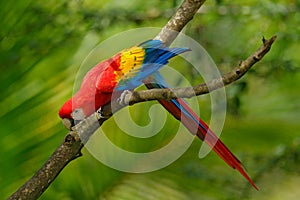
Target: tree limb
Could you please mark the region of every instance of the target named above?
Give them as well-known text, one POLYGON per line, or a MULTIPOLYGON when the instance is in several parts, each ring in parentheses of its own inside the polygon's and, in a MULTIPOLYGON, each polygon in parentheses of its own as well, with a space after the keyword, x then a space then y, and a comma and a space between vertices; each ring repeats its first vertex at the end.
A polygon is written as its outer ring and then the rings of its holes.
POLYGON ((164 43, 169 46, 185 26, 190 20, 192 20, 195 14, 203 4, 206 0, 185 0, 181 5, 176 12, 172 17, 162 29, 160 33, 155 37, 155 39, 160 40, 164 43))
POLYGON ((33 200, 38 198, 48 187, 57 176, 64 167, 71 161, 81 155, 80 150, 83 146, 83 145, 80 141, 76 141, 72 135, 68 134, 65 138, 61 145, 60 144, 55 151, 42 167, 37 171, 33 177, 29 180, 21 187, 10 197, 7 199, 17 199, 24 200, 31 199, 33 200))
POLYGON ((264 38, 262 39, 263 43, 256 51, 245 60, 240 62, 238 66, 229 72, 225 74, 219 78, 214 79, 206 83, 203 83, 193 87, 178 88, 154 89, 134 92, 125 97, 127 104, 132 105, 137 103, 146 101, 155 100, 165 99, 167 100, 179 98, 190 98, 196 95, 200 95, 205 94, 229 84, 241 78, 252 66, 263 58, 267 54, 276 38, 276 35, 267 40, 264 38))
MULTIPOLYGON (((111 103, 102 107, 101 112, 101 116, 96 112, 75 126, 73 130, 66 136, 64 140, 42 167, 38 170, 34 176, 30 179, 13 194, 7 199, 37 199, 50 185, 69 162, 81 156, 81 150, 84 145, 92 134, 102 125, 102 123, 112 116, 112 113, 122 108, 116 101, 112 101, 111 103)), ((229 84, 237 80, 241 77, 257 62, 262 59, 269 50, 276 38, 275 36, 268 40, 263 40, 263 45, 248 58, 233 70, 222 76, 221 78, 212 80, 207 83, 203 83, 194 87, 171 89, 157 89, 135 92, 132 95, 126 96, 127 100, 130 105, 140 102, 152 100, 167 99, 183 97, 189 98, 195 95, 201 95, 229 84)), ((166 43, 169 44, 178 36, 169 30, 180 32, 183 28, 193 17, 197 11, 205 1, 203 0, 185 0, 156 38, 161 40, 166 43)))

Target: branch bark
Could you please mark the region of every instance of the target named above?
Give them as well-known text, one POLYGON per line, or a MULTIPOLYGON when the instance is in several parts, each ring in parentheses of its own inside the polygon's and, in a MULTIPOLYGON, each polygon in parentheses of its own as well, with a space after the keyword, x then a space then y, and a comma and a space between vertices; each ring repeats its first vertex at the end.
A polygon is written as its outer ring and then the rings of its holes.
POLYGON ((229 72, 220 77, 221 78, 214 79, 206 83, 203 83, 193 87, 177 88, 169 89, 171 88, 163 89, 154 89, 134 92, 130 95, 126 96, 125 99, 127 104, 132 105, 137 103, 146 101, 155 100, 165 99, 167 100, 179 98, 189 98, 200 95, 208 93, 225 86, 238 80, 248 72, 254 64, 260 61, 269 51, 276 38, 278 37, 274 36, 267 40, 268 39, 262 38, 263 43, 256 51, 245 60, 240 62, 239 65, 229 72))
POLYGON ((164 43, 169 46, 185 26, 190 20, 192 20, 195 14, 203 4, 204 4, 205 0, 185 0, 181 5, 176 12, 172 17, 162 29, 160 33, 155 37, 155 39, 160 40, 164 43))
POLYGON ((71 161, 81 155, 80 150, 84 145, 80 141, 76 141, 74 137, 68 134, 65 138, 61 145, 60 144, 55 151, 42 167, 37 171, 33 177, 29 180, 21 187, 10 197, 7 199, 16 199, 20 200, 31 199, 33 200, 38 198, 48 187, 53 181, 65 166, 71 161))
MULTIPOLYGON (((102 107, 101 114, 95 113, 79 123, 68 134, 63 141, 41 168, 37 171, 35 175, 30 179, 13 194, 7 199, 26 199, 31 200, 39 198, 41 194, 45 191, 69 162, 81 156, 81 150, 90 137, 112 114, 114 112, 124 107, 115 101, 112 101, 111 103, 102 107)), ((269 51, 276 38, 274 35, 271 39, 267 40, 264 39, 261 47, 245 60, 240 63, 236 68, 221 77, 221 78, 212 80, 207 83, 203 83, 194 87, 171 89, 157 89, 135 92, 131 95, 126 96, 127 103, 131 105, 137 103, 152 100, 179 98, 190 98, 196 95, 204 94, 229 84, 239 79, 257 62, 263 58, 265 54, 269 51)), ((155 39, 161 40, 167 44, 170 44, 178 35, 173 31, 180 32, 184 27, 193 17, 197 11, 206 0, 185 0, 155 39)))

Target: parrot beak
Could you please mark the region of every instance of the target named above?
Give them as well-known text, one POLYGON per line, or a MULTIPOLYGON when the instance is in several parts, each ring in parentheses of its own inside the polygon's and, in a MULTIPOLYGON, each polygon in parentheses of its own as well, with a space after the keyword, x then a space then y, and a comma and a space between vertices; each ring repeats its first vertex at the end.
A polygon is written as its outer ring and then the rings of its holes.
POLYGON ((76 109, 72 112, 71 117, 73 118, 63 118, 62 121, 63 125, 69 130, 72 131, 72 127, 76 125, 78 123, 85 118, 85 116, 82 110, 83 109, 76 109))
POLYGON ((82 110, 83 109, 75 109, 72 113, 72 115, 71 113, 72 118, 63 118, 62 121, 63 125, 69 130, 72 130, 72 127, 79 122, 85 118, 85 116, 82 110))
POLYGON ((72 126, 74 126, 74 120, 72 119, 67 118, 63 118, 62 121, 63 125, 69 130, 72 130, 72 126))

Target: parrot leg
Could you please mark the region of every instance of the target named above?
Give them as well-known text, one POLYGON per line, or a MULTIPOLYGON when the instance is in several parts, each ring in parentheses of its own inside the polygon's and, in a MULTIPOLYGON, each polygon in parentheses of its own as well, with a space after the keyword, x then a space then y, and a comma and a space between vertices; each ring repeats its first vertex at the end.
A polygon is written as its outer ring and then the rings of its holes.
POLYGON ((118 97, 118 101, 119 105, 124 106, 128 105, 129 103, 130 97, 131 99, 132 92, 128 90, 124 90, 121 94, 119 98, 118 97))

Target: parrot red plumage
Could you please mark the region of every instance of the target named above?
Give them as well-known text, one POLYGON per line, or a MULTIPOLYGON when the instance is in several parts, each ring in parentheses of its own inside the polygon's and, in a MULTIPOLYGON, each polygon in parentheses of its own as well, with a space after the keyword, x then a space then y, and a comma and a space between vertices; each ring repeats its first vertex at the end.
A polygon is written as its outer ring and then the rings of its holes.
MULTIPOLYGON (((162 67, 167 64, 169 59, 181 53, 188 51, 188 48, 172 48, 164 47, 164 44, 158 40, 149 40, 141 44, 122 51, 110 58, 99 63, 90 70, 85 76, 78 92, 62 106, 59 112, 59 116, 64 120, 72 121, 68 126, 74 125, 74 120, 77 120, 79 110, 81 119, 90 115, 104 105, 110 102, 112 97, 113 92, 121 92, 125 90, 133 90, 142 84, 145 79, 152 79, 151 83, 148 82, 144 84, 150 89, 155 88, 166 88, 166 85, 158 71, 162 67)), ((255 189, 258 189, 254 183, 244 170, 241 163, 221 141, 209 128, 191 109, 183 99, 173 99, 169 101, 165 100, 159 101, 174 117, 182 122, 191 133, 197 135, 200 139, 204 141, 231 167, 238 170, 249 182, 255 189)))

